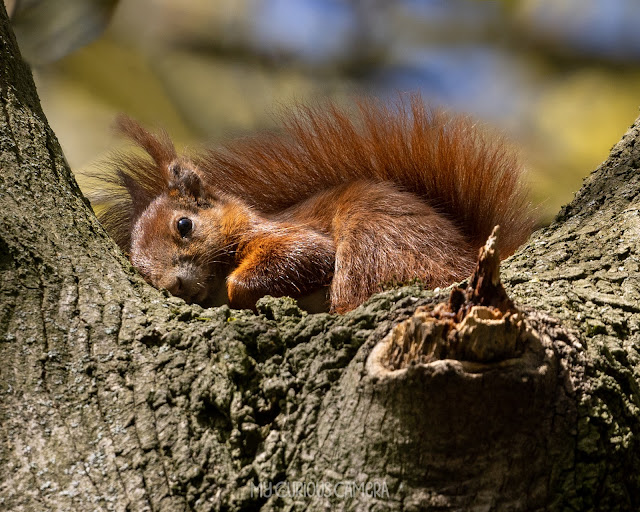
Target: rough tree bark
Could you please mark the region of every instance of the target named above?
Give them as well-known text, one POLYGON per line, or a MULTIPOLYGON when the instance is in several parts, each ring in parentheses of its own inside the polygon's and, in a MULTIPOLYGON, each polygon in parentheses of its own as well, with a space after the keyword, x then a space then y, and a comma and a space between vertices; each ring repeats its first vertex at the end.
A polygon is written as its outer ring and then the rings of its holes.
POLYGON ((303 314, 290 299, 263 299, 256 314, 223 308, 202 310, 150 288, 133 271, 96 220, 78 188, 42 112, 29 71, 20 57, 4 11, 0 6, 0 393, 0 509, 19 511, 70 510, 427 510, 637 510, 640 506, 640 359, 637 351, 640 329, 640 174, 640 120, 635 123, 551 226, 538 232, 502 267, 506 289, 527 316, 528 342, 515 357, 487 363, 441 360, 397 370, 377 367, 369 355, 394 326, 411 317, 418 306, 432 304, 447 297, 412 286, 379 294, 349 315, 303 314), (296 481, 306 484, 306 496, 292 495, 296 481), (266 485, 287 481, 288 488, 266 485))

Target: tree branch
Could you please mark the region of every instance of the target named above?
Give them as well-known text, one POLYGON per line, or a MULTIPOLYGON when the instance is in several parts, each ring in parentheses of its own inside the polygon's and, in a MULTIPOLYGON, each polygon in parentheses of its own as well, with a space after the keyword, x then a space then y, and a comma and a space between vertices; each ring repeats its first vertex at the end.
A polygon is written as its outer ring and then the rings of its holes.
POLYGON ((348 315, 307 315, 288 299, 262 299, 257 314, 223 308, 202 310, 150 288, 135 273, 96 220, 81 195, 41 111, 29 72, 21 61, 4 10, 0 9, 0 360, 0 505, 10 510, 280 510, 284 508, 359 510, 374 506, 385 510, 466 509, 525 510, 564 508, 637 509, 640 400, 637 374, 640 319, 635 305, 640 287, 637 141, 640 124, 636 123, 552 226, 537 233, 502 269, 506 291, 526 314, 532 340, 518 357, 479 366, 451 359, 411 365, 386 378, 366 370, 372 349, 398 324, 412 316, 418 307, 436 303, 447 297, 413 286, 381 293, 348 315), (353 496, 261 496, 256 486, 278 481, 354 485, 353 496))

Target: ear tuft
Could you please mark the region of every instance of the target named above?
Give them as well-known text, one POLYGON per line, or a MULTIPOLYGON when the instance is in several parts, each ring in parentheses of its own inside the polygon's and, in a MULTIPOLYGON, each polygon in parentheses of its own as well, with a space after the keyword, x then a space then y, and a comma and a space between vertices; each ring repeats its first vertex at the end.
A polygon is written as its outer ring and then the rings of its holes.
POLYGON ((163 130, 156 134, 151 133, 141 126, 141 124, 124 114, 120 114, 116 117, 115 124, 115 128, 117 132, 127 137, 137 145, 147 152, 158 166, 165 166, 178 157, 174 146, 168 134, 163 130))
POLYGON ((198 173, 193 169, 191 165, 179 162, 173 162, 168 166, 169 174, 168 184, 170 189, 178 190, 182 195, 189 195, 196 199, 200 199, 202 195, 202 181, 198 173))

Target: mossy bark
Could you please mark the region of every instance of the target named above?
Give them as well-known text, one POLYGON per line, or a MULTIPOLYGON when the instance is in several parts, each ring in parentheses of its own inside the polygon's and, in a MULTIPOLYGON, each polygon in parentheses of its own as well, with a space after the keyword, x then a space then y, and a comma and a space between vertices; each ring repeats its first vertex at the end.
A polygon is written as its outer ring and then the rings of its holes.
POLYGON ((263 299, 256 314, 223 308, 203 310, 151 289, 138 277, 98 223, 79 190, 41 110, 30 74, 21 60, 4 11, 0 5, 0 377, 0 509, 22 511, 65 510, 451 510, 634 510, 640 508, 640 392, 639 388, 640 276, 640 148, 640 121, 635 124, 551 227, 538 232, 502 269, 508 294, 527 310, 532 327, 543 333, 527 357, 470 370, 454 360, 413 366, 391 380, 373 375, 366 368, 370 352, 396 324, 410 317, 418 306, 435 302, 435 295, 416 286, 384 292, 346 316, 305 314, 290 299, 263 299))

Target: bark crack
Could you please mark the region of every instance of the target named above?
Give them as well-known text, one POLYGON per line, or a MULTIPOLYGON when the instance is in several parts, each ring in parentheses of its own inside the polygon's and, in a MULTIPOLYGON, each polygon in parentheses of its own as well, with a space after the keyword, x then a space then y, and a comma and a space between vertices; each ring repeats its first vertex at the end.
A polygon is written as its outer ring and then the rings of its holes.
MULTIPOLYGON (((195 458, 194 451, 193 443, 196 442, 197 436, 195 436, 193 430, 191 421, 193 420, 189 417, 186 421, 188 432, 188 437, 187 446, 189 455, 189 459, 195 467, 199 465, 195 458)), ((194 350, 190 347, 185 350, 185 368, 189 368, 191 362, 196 360, 193 354, 194 350)), ((210 356, 212 351, 211 343, 212 342, 208 341, 208 356, 210 356)), ((192 387, 195 379, 191 383, 192 387)))
POLYGON ((110 441, 114 451, 113 458, 113 466, 115 470, 117 478, 121 486, 124 495, 127 502, 127 506, 131 504, 131 500, 128 494, 127 490, 120 467, 118 466, 117 457, 115 452, 118 446, 109 426, 106 421, 106 415, 100 399, 100 392, 96 391, 96 406, 102 422, 106 428, 107 436, 110 441))
MULTIPOLYGON (((137 373, 137 368, 132 366, 132 378, 134 381, 132 388, 133 404, 133 411, 134 417, 133 422, 133 426, 138 446, 138 450, 143 454, 142 442, 138 428, 137 414, 139 405, 135 388, 135 374, 137 373)), ((148 504, 152 512, 155 510, 151 499, 150 487, 149 489, 142 462, 139 467, 139 472, 142 482, 146 501, 148 504)))
MULTIPOLYGON (((151 406, 151 413, 153 420, 154 435, 157 445, 156 451, 160 460, 162 467, 164 480, 166 485, 169 496, 174 496, 170 482, 168 477, 169 473, 167 469, 167 457, 164 455, 159 434, 157 416, 155 407, 151 406)), ((158 372, 153 372, 153 389, 158 390, 158 382, 156 376, 158 372)), ((183 495, 184 503, 188 506, 187 498, 183 495)))
POLYGON ((585 301, 591 301, 596 304, 607 305, 627 311, 627 312, 636 313, 640 312, 640 304, 629 301, 616 295, 598 292, 585 287, 576 287, 574 290, 575 294, 585 301))
POLYGON ((13 96, 9 94, 9 87, 3 79, 0 90, 0 103, 2 107, 3 116, 6 122, 7 130, 13 143, 13 153, 15 154, 18 165, 22 165, 24 161, 17 138, 12 126, 11 117, 7 105, 8 99, 13 96))
MULTIPOLYGON (((87 478, 91 485, 94 489, 96 496, 103 496, 96 482, 93 478, 91 474, 91 470, 86 461, 84 456, 78 449, 76 444, 72 441, 75 450, 82 465, 83 469, 83 475, 87 478)), ((80 416, 83 421, 83 423, 90 424, 89 419, 85 417, 82 407, 80 410, 80 416)), ((99 504, 99 507, 104 510, 103 506, 99 504)), ((69 435, 72 435, 68 428, 69 435)))
POLYGON ((49 335, 46 323, 45 314, 45 300, 46 288, 42 278, 39 274, 39 284, 40 308, 39 306, 40 321, 42 325, 42 334, 43 352, 40 357, 41 371, 40 376, 43 388, 46 393, 50 394, 48 390, 46 364, 48 359, 49 347, 49 343, 48 339, 49 335))
POLYGON ((29 473, 32 478, 34 483, 34 487, 37 491, 35 499, 43 505, 43 509, 45 504, 49 500, 47 500, 39 483, 39 480, 36 469, 35 469, 37 465, 33 459, 31 455, 31 451, 28 451, 28 461, 29 473))

